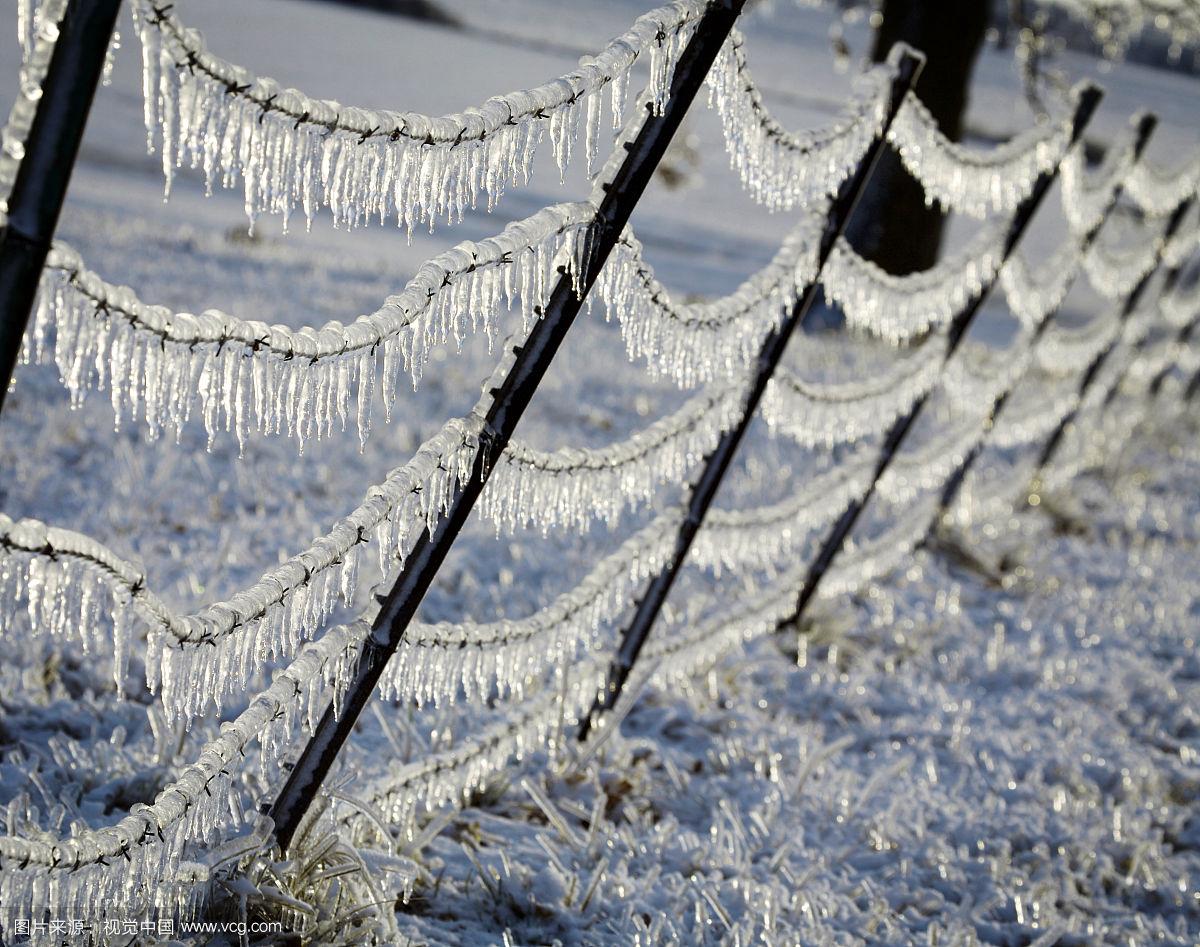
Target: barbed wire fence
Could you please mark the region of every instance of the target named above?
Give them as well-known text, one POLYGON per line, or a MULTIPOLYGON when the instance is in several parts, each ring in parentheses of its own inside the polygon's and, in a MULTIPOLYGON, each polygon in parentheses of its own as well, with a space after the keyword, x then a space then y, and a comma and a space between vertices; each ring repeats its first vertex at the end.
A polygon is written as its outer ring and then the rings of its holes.
POLYGON ((1122 390, 1148 401, 1200 390, 1200 362, 1191 344, 1200 315, 1200 295, 1185 277, 1200 246, 1200 154, 1167 171, 1144 160, 1154 118, 1139 115, 1097 168, 1087 168, 1081 137, 1101 93, 1083 84, 1048 120, 985 152, 947 141, 912 91, 921 56, 904 48, 863 77, 840 118, 824 130, 791 132, 770 114, 749 69, 736 0, 683 0, 640 17, 624 35, 564 77, 448 117, 350 108, 287 89, 216 57, 170 4, 132 0, 143 55, 147 136, 161 154, 167 187, 182 167, 200 171, 210 187, 242 185, 249 216, 329 213, 348 229, 391 218, 406 227, 456 220, 482 200, 490 209, 529 180, 535 153, 547 138, 560 168, 582 156, 596 183, 587 201, 551 205, 479 242, 464 242, 424 263, 403 291, 355 322, 286 329, 216 311, 173 312, 105 279, 52 233, 119 4, 46 0, 19 25, 28 50, 0 158, 0 292, 5 362, 53 363, 75 404, 103 389, 118 419, 141 426, 148 437, 181 430, 197 412, 209 436, 320 438, 353 423, 365 443, 376 400, 391 409, 406 374, 416 385, 433 350, 474 334, 495 335, 502 314, 518 308, 522 322, 469 415, 451 419, 316 541, 236 594, 181 616, 149 588, 144 572, 88 536, 33 520, 0 519, 0 621, 10 629, 21 612, 37 632, 111 655, 118 688, 143 635, 146 682, 170 722, 216 714, 228 698, 247 704, 155 797, 110 826, 16 835, 14 814, 0 843, 0 931, 11 931, 19 918, 129 911, 180 917, 196 912, 201 869, 187 856, 248 826, 235 777, 253 756, 267 781, 284 783, 254 837, 286 851, 373 694, 395 702, 499 708, 497 719, 364 789, 375 816, 347 815, 363 831, 413 843, 429 813, 464 802, 498 772, 538 750, 573 753, 560 738, 565 720, 593 747, 617 726, 640 682, 686 679, 749 640, 801 622, 813 600, 840 598, 886 575, 979 504, 969 474, 985 446, 1033 451, 1033 467, 1000 485, 1004 504, 1038 495, 1069 432, 1091 426, 1122 390), (628 220, 678 125, 706 83, 733 168, 751 199, 797 219, 772 260, 726 297, 683 303, 658 281, 628 220), (415 619, 422 599, 468 517, 477 512, 501 530, 615 528, 620 517, 675 484, 685 500, 656 515, 574 586, 526 619, 426 624, 415 619), (679 409, 605 448, 538 450, 520 441, 516 426, 587 297, 617 319, 629 357, 692 393, 679 409), (927 272, 893 277, 857 255, 842 234, 878 153, 893 147, 933 201, 982 223, 977 234, 927 272), (759 417, 774 437, 829 453, 831 462, 779 502, 736 511, 711 507, 749 425, 759 417), (660 614, 683 569, 770 574, 753 595, 709 605, 699 623, 660 614), (1068 238, 1036 269, 1020 255, 1020 239, 1057 179, 1068 238), (328 627, 339 602, 352 607, 367 546, 394 582, 381 604, 348 625, 328 627), (997 288, 1022 328, 1001 354, 966 338, 974 319, 997 288), (1079 327, 1055 319, 1080 274, 1113 306, 1079 327), (831 341, 798 332, 822 296, 842 310, 848 328, 831 341), (1140 210, 1132 249, 1114 249, 1101 234, 1122 199, 1140 210), (887 512, 890 527, 868 538, 852 538, 867 508, 887 512), (840 374, 805 373, 807 351, 840 357, 840 374), (637 64, 649 65, 645 88, 629 93, 637 64), (289 750, 304 733, 309 743, 296 762, 289 750), (268 688, 251 692, 280 661, 268 688))

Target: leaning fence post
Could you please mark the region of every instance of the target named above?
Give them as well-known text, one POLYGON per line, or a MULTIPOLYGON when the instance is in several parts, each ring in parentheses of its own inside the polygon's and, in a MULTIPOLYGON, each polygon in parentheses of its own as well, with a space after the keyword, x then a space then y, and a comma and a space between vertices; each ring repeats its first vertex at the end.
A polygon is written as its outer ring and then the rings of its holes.
MULTIPOLYGON (((1182 349, 1190 344, 1192 337, 1200 326, 1200 310, 1177 332, 1175 340, 1176 349, 1182 349)), ((1167 364, 1155 376, 1148 387, 1148 398, 1153 401, 1158 398, 1166 379, 1176 366, 1172 364, 1167 364)), ((1172 282, 1173 287, 1178 281, 1178 277, 1186 267, 1182 262, 1174 271, 1176 277, 1172 282)))
MULTIPOLYGON (((887 470, 912 426, 920 415, 931 394, 927 393, 920 397, 909 411, 892 425, 886 436, 866 491, 854 500, 832 527, 806 574, 793 614, 780 625, 797 622, 802 618, 833 561, 843 548, 858 519, 873 495, 880 478, 887 470)), ((1004 243, 1000 266, 1008 259, 1027 228, 1036 210, 1058 175, 1061 162, 1051 170, 1040 174, 1031 193, 1017 208, 1004 243)), ((943 360, 943 366, 951 359, 996 282, 995 275, 951 322, 947 332, 947 348, 943 360)), ((1101 90, 1094 86, 1087 86, 1081 92, 1072 121, 1071 146, 1079 141, 1102 96, 1101 90)))
POLYGON ((666 103, 659 115, 648 104, 635 135, 623 146, 627 153, 614 173, 606 169, 597 190, 603 192, 585 242, 586 248, 579 275, 563 272, 555 286, 541 316, 519 348, 504 380, 492 392, 484 429, 469 477, 455 488, 444 514, 432 531, 422 530, 372 625, 342 703, 330 703, 270 811, 279 848, 286 852, 300 821, 315 796, 373 692, 388 660, 393 656, 450 547, 465 524, 483 488, 605 262, 739 15, 745 0, 710 0, 677 64, 666 103))
POLYGON ((754 417, 763 394, 797 326, 803 323, 817 297, 820 273, 849 220, 884 147, 888 128, 923 67, 925 56, 898 44, 891 55, 896 58, 897 71, 890 88, 887 115, 876 139, 861 161, 854 174, 844 183, 828 211, 817 254, 817 273, 793 306, 783 323, 768 333, 755 360, 756 369, 738 423, 723 434, 714 450, 706 457, 702 471, 690 491, 686 512, 679 527, 670 561, 653 577, 638 603, 634 615, 621 634, 620 643, 609 667, 604 690, 580 725, 579 740, 585 740, 599 716, 613 708, 677 576, 685 562, 694 539, 750 423, 754 417))
MULTIPOLYGON (((1078 415, 1085 396, 1098 377, 1101 369, 1120 343, 1120 332, 1094 359, 1085 371, 1078 389, 1078 404, 1062 418, 1043 447, 1029 485, 1029 496, 1036 496, 1041 487, 1045 471, 1061 444, 1067 429, 1078 415)), ((1157 273, 1162 261, 1164 248, 1177 229, 1193 199, 1189 198, 1180 203, 1172 214, 1160 239, 1154 266, 1137 284, 1126 298, 1118 317, 1119 326, 1123 326, 1138 304, 1145 290, 1157 273)))
MULTIPOLYGON (((1122 384, 1129 371, 1145 347, 1149 336, 1148 334, 1141 337, 1135 344, 1129 358, 1122 367, 1117 377, 1107 391, 1097 414, 1097 421, 1102 413, 1116 398, 1122 384)), ((1158 295, 1160 301, 1173 291, 1182 273, 1183 268, 1181 264, 1169 268, 1165 274, 1158 295)), ((1181 336, 1184 342, 1190 335, 1190 325, 1183 328, 1177 336, 1181 336)))
MULTIPOLYGON (((0 235, 0 406, 1 410, 20 354, 25 329, 36 296, 44 262, 49 251, 95 91, 100 79, 121 0, 71 0, 57 28, 58 34, 36 105, 36 110, 24 142, 4 141, 5 150, 24 148, 7 204, 7 219, 0 235)), ((19 96, 13 112, 31 103, 19 96)))
MULTIPOLYGON (((1015 387, 1015 383, 996 396, 986 418, 984 435, 967 453, 963 461, 951 475, 943 489, 939 504, 923 542, 927 544, 937 530, 957 496, 971 467, 982 453, 990 433, 1015 387)), ((1081 256, 1089 251, 1119 201, 1124 182, 1117 181, 1099 220, 1080 240, 1079 248, 1081 256)), ((1139 162, 1157 124, 1157 117, 1151 114, 1144 114, 1138 122, 1132 153, 1133 163, 1139 162)), ((1061 307, 1057 307, 1044 316, 1034 329, 1030 343, 1031 354, 1061 307)))

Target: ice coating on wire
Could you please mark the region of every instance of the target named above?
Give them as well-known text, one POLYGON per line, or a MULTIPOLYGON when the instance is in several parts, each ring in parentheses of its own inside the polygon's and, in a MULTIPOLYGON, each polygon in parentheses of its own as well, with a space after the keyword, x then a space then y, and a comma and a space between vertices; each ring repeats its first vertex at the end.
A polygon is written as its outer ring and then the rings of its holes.
POLYGON ((261 742, 263 766, 269 766, 290 748, 293 727, 307 717, 310 728, 324 693, 340 700, 359 646, 369 629, 362 623, 334 629, 307 647, 234 719, 222 725, 220 735, 203 746, 193 763, 176 772, 150 804, 137 804, 112 827, 79 830, 68 837, 31 839, 0 836, 0 922, 7 931, 15 918, 50 909, 51 916, 78 916, 79 897, 88 897, 91 913, 130 910, 123 898, 131 892, 143 892, 153 904, 157 893, 170 896, 156 907, 173 917, 186 908, 186 888, 158 884, 188 870, 181 858, 189 841, 210 841, 232 811, 231 793, 236 772, 252 740, 261 742))
POLYGON ((645 361, 652 375, 664 375, 687 389, 719 379, 740 378, 755 356, 768 332, 780 323, 800 293, 815 279, 822 214, 804 212, 771 261, 727 296, 702 302, 681 302, 659 282, 638 238, 628 229, 620 237, 594 286, 610 318, 617 318, 627 350, 632 359, 645 361))
POLYGON ((456 220, 484 194, 491 209, 507 187, 528 184, 538 145, 548 136, 560 170, 582 149, 591 171, 601 150, 602 97, 610 97, 613 128, 623 125, 627 84, 636 61, 650 59, 649 99, 656 109, 663 108, 677 61, 706 5, 696 0, 680 0, 639 17, 628 31, 568 74, 529 90, 493 97, 478 107, 445 116, 356 108, 307 96, 220 59, 206 49, 201 34, 181 24, 171 5, 135 0, 134 8, 143 49, 145 120, 151 143, 160 147, 168 191, 176 168, 186 164, 201 170, 210 189, 215 185, 234 186, 240 177, 250 220, 263 213, 287 217, 300 208, 310 224, 319 209, 328 206, 336 225, 350 228, 393 218, 404 227, 456 220), (585 139, 581 149, 575 145, 582 126, 585 139))
POLYGON ((888 273, 874 263, 858 255, 845 238, 839 238, 820 276, 827 299, 841 307, 849 326, 898 344, 906 342, 931 330, 945 325, 986 287, 990 285, 1003 259, 1008 220, 999 219, 985 224, 959 252, 940 260, 930 269, 899 276, 888 273))
POLYGON ((896 149, 907 170, 920 181, 929 202, 936 201, 948 209, 981 218, 993 213, 1010 213, 1029 195, 1039 175, 1055 168, 1071 143, 1072 120, 1069 113, 1055 117, 1025 130, 1013 138, 987 151, 974 150, 951 141, 941 132, 934 117, 913 93, 909 93, 888 130, 888 139, 896 149))
POLYGON ((718 112, 730 161, 752 198, 774 211, 791 210, 835 194, 843 181, 853 172, 882 128, 896 69, 890 61, 857 78, 855 94, 837 121, 825 129, 789 132, 770 114, 747 66, 742 34, 735 28, 722 48, 708 76, 710 103, 718 112))
POLYGON ((477 242, 465 241, 423 263, 404 289, 374 312, 346 325, 336 321, 296 330, 208 310, 196 316, 141 302, 130 288, 112 285, 86 267, 76 251, 59 242, 52 248, 42 278, 35 317, 23 344, 26 361, 54 360, 75 404, 93 389, 107 389, 117 419, 142 417, 152 437, 166 428, 178 436, 198 401, 210 442, 219 430, 232 431, 242 445, 252 429, 264 433, 286 432, 300 443, 344 427, 354 413, 361 441, 369 434, 373 396, 378 387, 387 410, 395 400, 403 372, 416 385, 434 347, 459 344, 472 332, 496 337, 500 315, 518 305, 525 328, 533 323, 561 268, 575 272, 594 207, 586 202, 551 206, 505 227, 499 235, 477 242))
POLYGON ((892 353, 884 368, 871 371, 864 364, 839 370, 833 380, 821 380, 805 377, 803 370, 789 367, 779 371, 767 387, 762 404, 763 416, 772 430, 807 447, 830 447, 884 433, 896 419, 933 388, 941 372, 946 350, 946 339, 943 333, 933 333, 906 354, 892 353))

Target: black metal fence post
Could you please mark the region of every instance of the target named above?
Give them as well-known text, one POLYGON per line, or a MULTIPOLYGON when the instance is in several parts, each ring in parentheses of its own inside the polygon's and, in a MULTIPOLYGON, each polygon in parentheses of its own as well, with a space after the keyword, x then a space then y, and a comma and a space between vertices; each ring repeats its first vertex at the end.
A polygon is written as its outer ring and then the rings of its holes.
MULTIPOLYGON (((927 545, 934 535, 957 497, 972 466, 984 450, 989 435, 1015 387, 1015 382, 996 397, 986 418, 984 435, 967 453, 963 461, 954 471, 943 488, 939 504, 922 544, 927 545)), ((1080 254, 1086 254, 1093 244, 1119 201, 1124 183, 1118 182, 1106 204, 1099 221, 1081 238, 1079 246, 1080 254)), ((1151 114, 1142 115, 1138 124, 1132 153, 1135 164, 1139 161, 1157 124, 1157 117, 1151 114)), ((1030 346, 1032 352, 1057 314, 1059 306, 1045 315, 1033 330, 1030 346)))
MULTIPOLYGON (((1200 310, 1195 316, 1179 329, 1175 339, 1175 346, 1181 349, 1191 344, 1192 337, 1200 326, 1200 310)), ((1150 400, 1157 399, 1166 380, 1175 368, 1175 364, 1167 364, 1155 376, 1148 387, 1147 395, 1150 400)), ((1182 263, 1174 269, 1175 277, 1172 281, 1172 287, 1177 286, 1178 278, 1186 268, 1186 264, 1182 263)))
POLYGON ((893 50, 897 71, 890 88, 888 111, 879 136, 869 149, 853 175, 843 185, 829 209, 818 250, 818 274, 800 296, 782 324, 768 333, 755 360, 755 373, 738 423, 723 434, 714 450, 705 458, 703 469, 690 490, 686 514, 679 527, 670 560, 650 581, 629 624, 625 628, 607 675, 605 689, 582 722, 578 738, 584 741, 600 715, 614 707, 655 621, 687 557, 695 537, 757 409, 766 386, 774 372, 796 327, 803 323, 818 295, 820 272, 846 226, 885 145, 886 132, 909 90, 914 86, 924 62, 924 56, 900 44, 893 50))
MULTIPOLYGON (((1046 468, 1053 459, 1062 443, 1066 431, 1078 415, 1086 395, 1098 377, 1101 369, 1120 343, 1120 332, 1111 343, 1094 358, 1085 371, 1078 390, 1078 404, 1063 417, 1044 445, 1031 478, 1029 489, 1030 496, 1035 496, 1040 489, 1046 468)), ((1118 317, 1119 324, 1123 327, 1131 314, 1136 308, 1147 287, 1155 277, 1161 264, 1163 252, 1167 242, 1174 234, 1187 211, 1192 199, 1181 202, 1170 217, 1168 223, 1161 237, 1154 267, 1140 280, 1126 298, 1118 317)))
POLYGON ((711 0, 680 58, 661 115, 647 107, 636 136, 625 145, 627 155, 611 179, 602 185, 604 191, 587 242, 589 250, 578 278, 564 271, 555 286, 541 316, 520 348, 504 382, 494 391, 482 438, 469 478, 458 486, 434 531, 425 530, 417 540, 376 617, 342 704, 328 707, 270 811, 280 849, 286 851, 301 820, 376 687, 388 660, 392 657, 451 546, 468 519, 488 477, 505 448, 583 302, 736 21, 745 0, 711 0))
MULTIPOLYGON (((804 615, 829 567, 840 552, 873 494, 880 478, 887 470, 908 433, 922 412, 931 395, 927 393, 918 399, 911 409, 894 423, 887 433, 873 472, 871 482, 862 496, 854 500, 833 526, 808 570, 793 614, 780 625, 798 622, 804 615)), ((1027 228, 1035 212, 1057 176, 1061 164, 1040 175, 1031 193, 1016 210, 1004 243, 1000 266, 1008 259, 1027 228)), ((949 362, 996 283, 995 276, 952 321, 947 332, 947 347, 942 365, 949 362)), ((1079 141, 1102 96, 1102 91, 1092 85, 1082 90, 1072 121, 1071 145, 1079 141)))
POLYGON ((20 354, 24 333, 65 196, 95 91, 99 83, 121 0, 71 0, 59 25, 59 32, 41 89, 35 115, 24 143, 24 153, 8 201, 8 218, 0 237, 0 406, 1 410, 20 354))
MULTIPOLYGON (((1133 351, 1115 380, 1106 392, 1102 403, 1098 411, 1097 420, 1102 412, 1116 399, 1122 384, 1130 369, 1145 348, 1149 338, 1148 334, 1143 336, 1134 344, 1133 351)), ((1184 268, 1180 265, 1171 267, 1164 275, 1162 285, 1157 293, 1160 300, 1170 294, 1174 289, 1184 268)), ((1177 339, 1181 337, 1185 342, 1190 335, 1191 323, 1177 333, 1177 339)))

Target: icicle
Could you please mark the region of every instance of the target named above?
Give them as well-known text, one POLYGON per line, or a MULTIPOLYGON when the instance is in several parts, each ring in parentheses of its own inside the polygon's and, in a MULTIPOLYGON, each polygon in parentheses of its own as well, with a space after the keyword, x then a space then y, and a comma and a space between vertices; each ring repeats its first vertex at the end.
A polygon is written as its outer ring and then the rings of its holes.
POLYGON ((1167 170, 1159 168, 1143 159, 1132 168, 1125 181, 1125 191, 1146 214, 1156 217, 1167 216, 1185 199, 1200 190, 1200 151, 1190 157, 1178 168, 1167 170))
POLYGON ((1026 331, 1032 331, 1062 304, 1082 264, 1082 254, 1074 237, 1067 237, 1057 251, 1038 267, 1036 272, 1032 271, 1019 252, 1013 252, 1000 270, 1000 283, 1010 309, 1026 331))
POLYGON ((1152 240, 1142 240, 1129 247, 1118 250, 1105 246, 1099 241, 1094 242, 1082 259, 1082 266, 1091 285, 1106 299, 1116 300, 1128 295, 1133 289, 1158 264, 1163 240, 1157 238, 1152 240))
POLYGON ((738 378, 752 362, 767 332, 778 324, 816 274, 816 251, 823 219, 824 206, 804 215, 770 262, 729 295, 709 302, 683 303, 673 299, 668 290, 660 284, 643 256, 641 244, 628 229, 616 244, 594 286, 605 306, 609 317, 619 320, 627 351, 632 359, 645 359, 652 375, 671 377, 680 387, 691 388, 714 380, 738 378))
POLYGON ((625 510, 634 510, 651 498, 662 484, 685 482, 693 468, 714 448, 721 435, 741 416, 744 384, 715 386, 692 397, 681 408, 620 442, 598 449, 567 449, 551 452, 537 451, 517 442, 510 445, 489 480, 481 500, 480 514, 497 524, 497 529, 509 532, 535 524, 545 530, 551 528, 587 529, 595 517, 611 529, 625 510))
POLYGON ((1057 377, 1079 374, 1119 335, 1121 327, 1115 313, 1110 312, 1104 315, 1094 317, 1082 326, 1069 328, 1058 324, 1052 325, 1040 339, 1035 349, 1037 363, 1041 369, 1057 377))

